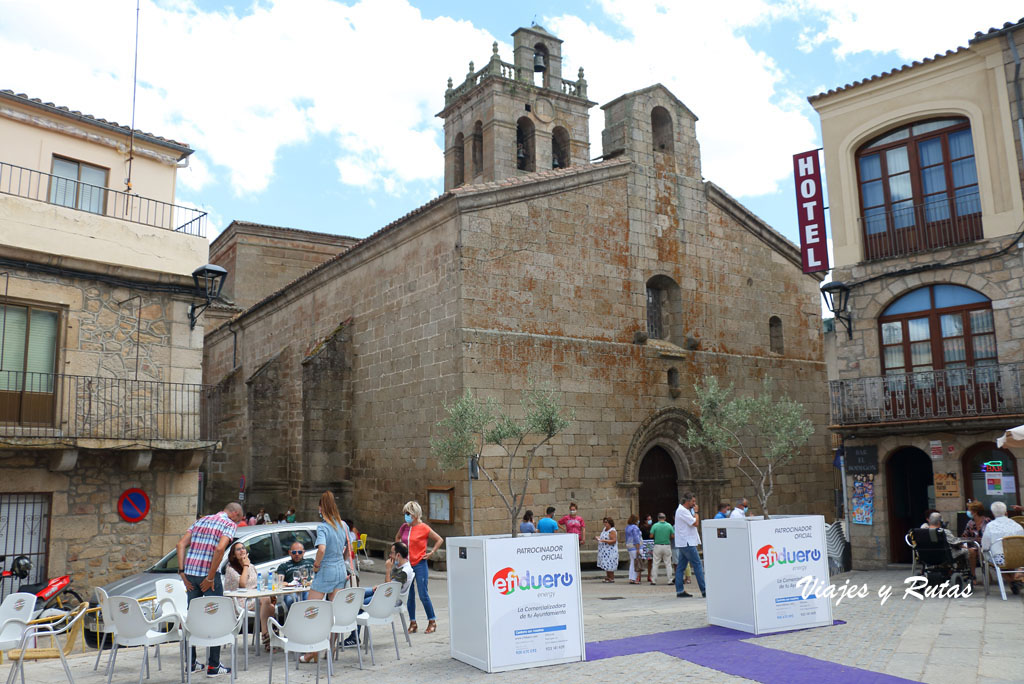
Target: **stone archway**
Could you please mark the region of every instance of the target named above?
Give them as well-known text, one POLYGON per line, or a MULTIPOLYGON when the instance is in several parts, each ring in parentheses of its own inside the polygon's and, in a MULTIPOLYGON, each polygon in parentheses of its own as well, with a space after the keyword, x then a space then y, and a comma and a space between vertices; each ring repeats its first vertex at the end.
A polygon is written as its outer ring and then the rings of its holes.
MULTIPOLYGON (((658 449, 666 453, 676 467, 676 503, 684 491, 693 491, 697 496, 698 502, 710 511, 719 500, 722 487, 725 483, 720 459, 713 458, 703 451, 693 451, 684 446, 680 440, 686 434, 692 415, 684 410, 672 407, 656 411, 640 424, 635 432, 626 455, 621 486, 633 489, 630 509, 646 515, 647 511, 639 511, 640 501, 640 488, 644 484, 639 474, 644 460, 653 450, 658 449)), ((674 509, 665 513, 671 518, 674 513, 674 509)))

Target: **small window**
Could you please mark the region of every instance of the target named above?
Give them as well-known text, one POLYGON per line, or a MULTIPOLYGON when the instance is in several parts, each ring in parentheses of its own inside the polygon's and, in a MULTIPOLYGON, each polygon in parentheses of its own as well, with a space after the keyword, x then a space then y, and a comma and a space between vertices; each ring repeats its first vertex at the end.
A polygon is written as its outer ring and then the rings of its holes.
POLYGON ((516 159, 517 170, 532 172, 536 170, 535 161, 535 128, 533 122, 527 117, 521 117, 517 122, 516 159))
POLYGON ((680 388, 679 371, 675 368, 670 368, 667 372, 667 381, 669 388, 670 395, 674 398, 678 397, 681 392, 680 388))
POLYGON ((474 125, 472 143, 472 156, 473 176, 476 177, 483 173, 483 141, 482 122, 478 120, 474 125))
POLYGON ((248 552, 251 563, 258 565, 264 563, 280 558, 274 546, 272 535, 268 534, 253 538, 244 542, 244 544, 248 552))
POLYGON ((564 127, 558 126, 552 130, 552 169, 565 168, 569 166, 570 148, 569 134, 564 127))
POLYGON ((662 339, 680 345, 683 338, 682 331, 680 289, 673 279, 665 275, 656 275, 647 281, 646 288, 646 300, 648 337, 654 339, 662 339))
POLYGON ((0 304, 0 338, 2 342, 0 356, 0 421, 21 424, 52 424, 54 416, 54 378, 60 316, 59 312, 29 305, 0 304))
POLYGON ((54 204, 99 214, 103 214, 107 173, 106 169, 54 156, 52 166, 52 174, 49 201, 54 204))
POLYGON ((462 133, 458 133, 455 139, 453 187, 458 187, 464 184, 464 171, 465 167, 464 152, 464 137, 462 133))
POLYGON ((778 354, 784 354, 784 343, 782 325, 781 319, 775 315, 769 318, 770 352, 778 354))
POLYGON ((673 154, 674 150, 674 140, 672 120, 668 111, 663 107, 657 106, 652 110, 651 117, 654 151, 669 154, 673 154))

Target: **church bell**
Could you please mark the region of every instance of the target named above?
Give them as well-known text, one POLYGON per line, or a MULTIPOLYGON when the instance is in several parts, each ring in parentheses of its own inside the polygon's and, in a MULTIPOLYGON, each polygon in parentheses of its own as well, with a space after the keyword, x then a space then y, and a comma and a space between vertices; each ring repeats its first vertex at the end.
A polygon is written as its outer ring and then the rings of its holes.
POLYGON ((545 63, 544 57, 543 53, 537 51, 534 55, 534 72, 544 72, 546 68, 545 63))

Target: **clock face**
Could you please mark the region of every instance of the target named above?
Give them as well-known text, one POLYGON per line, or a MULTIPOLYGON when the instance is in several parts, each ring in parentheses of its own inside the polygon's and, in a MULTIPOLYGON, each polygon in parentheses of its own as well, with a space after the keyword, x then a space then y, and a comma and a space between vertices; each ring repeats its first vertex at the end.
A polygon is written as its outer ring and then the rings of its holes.
POLYGON ((450 509, 449 494, 446 492, 430 492, 429 504, 430 516, 432 520, 451 520, 450 509))

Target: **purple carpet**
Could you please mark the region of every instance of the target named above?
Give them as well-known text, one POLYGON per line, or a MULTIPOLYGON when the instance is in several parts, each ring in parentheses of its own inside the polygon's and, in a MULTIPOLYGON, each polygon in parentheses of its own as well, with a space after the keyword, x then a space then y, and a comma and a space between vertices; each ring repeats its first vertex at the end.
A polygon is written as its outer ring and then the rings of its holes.
POLYGON ((914 681, 902 678, 838 664, 741 641, 757 637, 748 633, 717 626, 694 628, 606 641, 587 643, 586 660, 593 660, 651 652, 659 652, 728 674, 768 684, 820 684, 825 681, 834 684, 894 684, 914 681))

